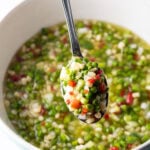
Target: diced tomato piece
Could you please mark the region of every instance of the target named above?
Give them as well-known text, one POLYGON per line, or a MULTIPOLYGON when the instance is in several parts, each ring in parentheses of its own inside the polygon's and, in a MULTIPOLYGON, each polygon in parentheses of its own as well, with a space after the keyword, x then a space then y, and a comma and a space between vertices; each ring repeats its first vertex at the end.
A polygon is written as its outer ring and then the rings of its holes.
POLYGON ((17 55, 19 56, 15 56, 17 57, 15 58, 17 62, 22 62, 24 60, 21 56, 17 55))
POLYGON ((74 87, 76 86, 76 82, 72 80, 71 79, 68 83, 69 86, 74 87))
POLYGON ((118 102, 118 106, 126 105, 126 103, 127 102, 123 101, 119 103, 118 102))
POLYGON ((41 124, 43 126, 45 126, 46 122, 45 124, 45 121, 42 121, 41 124))
POLYGON ((92 78, 93 79, 88 79, 88 80, 92 85, 96 80, 92 78))
POLYGON ((72 91, 69 92, 70 95, 74 95, 74 92, 72 91))
POLYGON ((96 76, 96 80, 99 80, 100 78, 100 74, 97 74, 96 76))
POLYGON ((108 113, 106 113, 105 115, 104 113, 104 117, 106 120, 110 120, 108 119, 110 118, 108 113))
POLYGON ((84 92, 84 94, 88 94, 89 92, 90 91, 85 89, 84 92))
POLYGON ((67 104, 70 104, 70 100, 68 98, 66 101, 67 104))
POLYGON ((125 90, 123 88, 120 93, 120 95, 122 98, 125 94, 125 90))
POLYGON ((54 92, 55 90, 54 86, 52 85, 50 85, 50 91, 54 92))
POLYGON ((21 74, 22 75, 18 74, 19 75, 16 74, 14 75, 13 75, 10 77, 12 81, 17 82, 22 79, 22 78, 26 76, 27 75, 21 74))
POLYGON ((84 107, 83 109, 82 107, 82 114, 86 114, 88 111, 88 109, 84 107))
POLYGON ((71 107, 77 109, 79 109, 81 106, 81 102, 78 100, 75 99, 71 101, 71 107))
POLYGON ((100 49, 104 47, 105 45, 105 41, 103 40, 101 40, 98 45, 98 46, 100 49))
POLYGON ((128 92, 126 99, 126 104, 131 105, 133 104, 133 99, 134 101, 133 96, 132 92, 128 92))
POLYGON ((86 24, 85 26, 89 29, 93 28, 92 27, 92 24, 86 24))
POLYGON ((147 95, 150 100, 150 91, 147 91, 147 95))
POLYGON ((133 56, 133 59, 137 61, 141 59, 140 58, 138 54, 136 52, 133 56))
POLYGON ((97 74, 101 75, 103 72, 102 70, 97 70, 96 73, 97 74))
POLYGON ((45 115, 47 111, 44 106, 42 106, 40 111, 40 115, 45 115))
POLYGON ((116 146, 113 146, 112 148, 111 146, 109 150, 118 150, 120 149, 116 146))
POLYGON ((104 83, 101 83, 100 86, 100 91, 103 92, 106 90, 106 87, 104 83))
POLYGON ((88 59, 91 60, 89 61, 95 62, 96 59, 92 57, 88 59))
POLYGON ((128 144, 127 147, 127 149, 131 149, 133 144, 128 144))
POLYGON ((63 44, 64 44, 68 43, 68 39, 67 36, 65 36, 61 39, 63 44))
POLYGON ((56 67, 51 67, 49 71, 53 73, 54 72, 57 70, 56 67))

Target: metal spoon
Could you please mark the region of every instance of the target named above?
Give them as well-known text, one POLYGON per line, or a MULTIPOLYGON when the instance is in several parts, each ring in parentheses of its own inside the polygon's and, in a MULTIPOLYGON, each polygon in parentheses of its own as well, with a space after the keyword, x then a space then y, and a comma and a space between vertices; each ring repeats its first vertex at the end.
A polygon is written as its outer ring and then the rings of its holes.
MULTIPOLYGON (((95 95, 94 94, 90 100, 89 98, 89 105, 93 106, 94 109, 90 112, 90 110, 86 115, 81 113, 81 114, 76 115, 74 112, 73 114, 77 116, 81 121, 88 123, 92 123, 96 122, 100 120, 104 114, 106 110, 106 108, 108 104, 108 92, 107 90, 103 93, 99 93, 99 90, 95 95), (98 112, 96 109, 97 106, 92 102, 96 99, 98 107, 99 107, 98 112), (99 99, 97 97, 98 95, 99 99)), ((74 20, 73 22, 72 12, 70 4, 70 0, 62 0, 64 10, 66 18, 70 40, 71 46, 72 55, 75 57, 80 58, 82 60, 84 59, 81 53, 79 44, 75 29, 74 20)), ((64 96, 65 92, 64 86, 61 82, 61 88, 63 96, 64 96)), ((107 88, 107 82, 105 76, 103 76, 103 82, 107 88)), ((97 67, 97 71, 96 69, 95 73, 101 69, 97 67)), ((70 111, 71 111, 70 107, 67 105, 69 107, 70 111)), ((70 67, 70 64, 67 65, 70 67)), ((82 69, 79 71, 82 72, 82 69)), ((97 89, 100 87, 96 87, 97 89)), ((64 101, 67 103, 69 102, 64 101)), ((61 72, 63 72, 62 70, 61 72)))
POLYGON ((81 53, 79 44, 75 29, 74 21, 73 20, 71 7, 70 2, 70 0, 62 0, 63 6, 65 13, 66 18, 66 22, 68 26, 68 30, 70 39, 72 54, 74 56, 83 57, 81 53))

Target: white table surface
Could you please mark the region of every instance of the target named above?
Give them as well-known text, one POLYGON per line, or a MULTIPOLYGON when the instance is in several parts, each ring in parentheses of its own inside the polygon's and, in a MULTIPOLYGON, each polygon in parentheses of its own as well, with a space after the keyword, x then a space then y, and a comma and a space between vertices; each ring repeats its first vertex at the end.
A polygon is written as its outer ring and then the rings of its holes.
MULTIPOLYGON (((0 22, 13 8, 21 2, 24 0, 0 0, 0 22)), ((0 149, 3 150, 21 150, 23 149, 11 141, 11 139, 9 139, 3 132, 1 128, 0 131, 0 149)))

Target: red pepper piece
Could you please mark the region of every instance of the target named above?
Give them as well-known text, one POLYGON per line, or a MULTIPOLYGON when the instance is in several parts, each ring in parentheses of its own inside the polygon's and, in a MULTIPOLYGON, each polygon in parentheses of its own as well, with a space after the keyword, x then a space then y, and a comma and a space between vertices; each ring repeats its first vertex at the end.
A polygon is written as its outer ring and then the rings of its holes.
POLYGON ((98 73, 96 76, 96 80, 99 80, 100 79, 100 75, 98 73))
POLYGON ((110 120, 108 119, 110 118, 108 113, 106 113, 105 115, 104 113, 104 117, 106 120, 110 120))
POLYGON ((97 70, 96 73, 98 75, 100 75, 104 72, 101 70, 97 70))
POLYGON ((72 91, 69 92, 70 95, 74 95, 74 92, 72 91))
POLYGON ((133 59, 137 61, 141 59, 140 58, 138 54, 136 52, 133 56, 133 59))
POLYGON ((84 92, 84 94, 88 94, 89 92, 90 91, 85 89, 84 92))
POLYGON ((71 101, 71 107, 77 109, 79 109, 81 106, 81 102, 78 100, 75 99, 71 101))
POLYGON ((91 61, 94 62, 96 61, 96 59, 92 57, 88 59, 91 61))
POLYGON ((44 106, 42 106, 40 111, 40 115, 45 115, 47 111, 44 106))
POLYGON ((92 78, 93 79, 88 79, 88 80, 91 84, 95 83, 96 80, 92 78))
POLYGON ((113 146, 112 148, 111 146, 109 150, 118 150, 120 149, 116 146, 113 146))
POLYGON ((74 87, 76 86, 76 82, 72 80, 71 79, 68 83, 69 86, 74 87))
POLYGON ((127 147, 128 150, 132 148, 132 144, 128 144, 127 147))
POLYGON ((45 126, 46 122, 45 124, 45 121, 42 121, 41 124, 43 126, 45 126))
POLYGON ((125 90, 123 88, 120 93, 120 95, 122 98, 125 94, 125 90))
POLYGON ((101 83, 100 86, 100 90, 101 92, 105 92, 106 88, 105 84, 103 83, 101 83))
POLYGON ((131 105, 133 104, 133 99, 134 101, 133 96, 132 92, 128 92, 126 99, 126 104, 131 105))
POLYGON ((98 45, 98 46, 100 49, 104 47, 105 45, 105 41, 103 40, 101 40, 98 45))
POLYGON ((20 79, 26 76, 24 75, 20 75, 14 74, 16 75, 13 75, 10 77, 12 81, 16 82, 20 80, 22 80, 20 79))
POLYGON ((67 36, 65 36, 61 39, 63 44, 64 44, 68 43, 68 39, 67 36))
POLYGON ((67 104, 70 104, 70 100, 68 98, 66 101, 67 104))
POLYGON ((86 114, 88 111, 88 109, 84 107, 83 109, 82 107, 82 114, 86 114))

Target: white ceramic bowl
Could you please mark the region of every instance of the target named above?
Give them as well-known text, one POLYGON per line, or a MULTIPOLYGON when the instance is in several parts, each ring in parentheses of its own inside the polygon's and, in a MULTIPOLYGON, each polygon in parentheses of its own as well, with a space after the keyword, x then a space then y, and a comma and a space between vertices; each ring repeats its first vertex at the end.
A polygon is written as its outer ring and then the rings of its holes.
MULTIPOLYGON (((61 4, 61 0, 26 0, 9 13, 2 21, 0 24, 0 88, 0 128, 20 146, 21 149, 24 150, 37 149, 35 147, 25 141, 15 133, 15 131, 9 121, 3 104, 2 89, 3 81, 5 72, 10 61, 12 57, 18 48, 29 38, 37 32, 40 28, 51 25, 56 24, 65 20, 61 4)), ((150 3, 146 0, 102 0, 72 0, 72 5, 74 17, 76 19, 95 19, 107 21, 121 25, 122 25, 130 29, 139 35, 143 38, 150 43, 150 3)), ((139 149, 147 145, 150 141, 148 141, 136 149, 139 149)))

